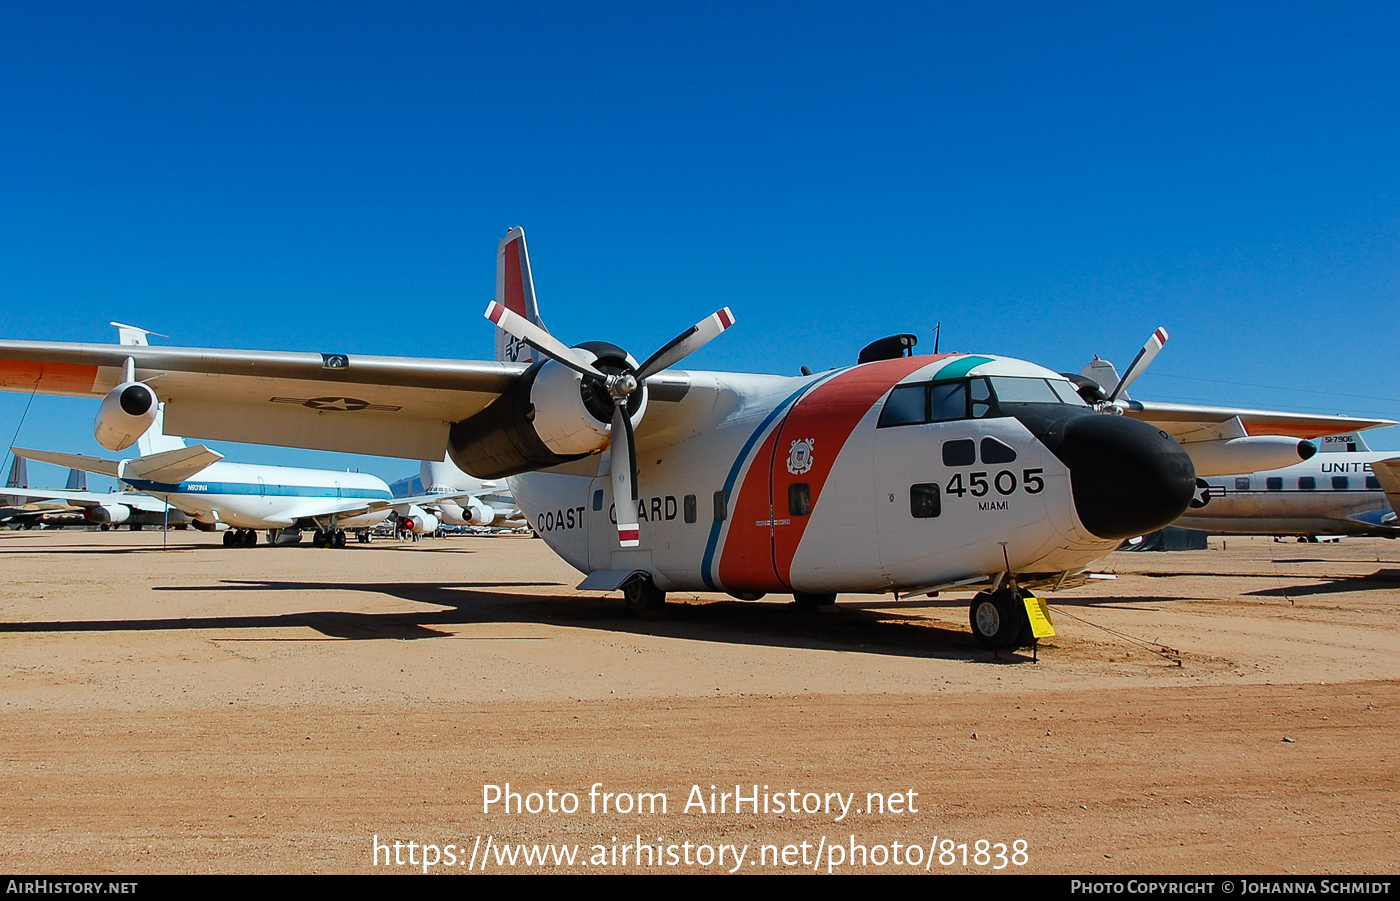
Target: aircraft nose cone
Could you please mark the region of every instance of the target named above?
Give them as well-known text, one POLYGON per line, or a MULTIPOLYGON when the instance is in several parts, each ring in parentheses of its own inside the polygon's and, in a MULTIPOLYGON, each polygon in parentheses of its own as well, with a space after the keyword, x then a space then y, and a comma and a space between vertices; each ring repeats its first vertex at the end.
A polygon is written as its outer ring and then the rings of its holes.
POLYGON ((1097 414, 1078 417, 1066 424, 1062 440, 1053 451, 1070 470, 1074 504, 1081 523, 1093 534, 1104 539, 1119 539, 1141 535, 1168 525, 1184 513, 1194 496, 1196 475, 1190 456, 1172 436, 1146 423, 1121 416, 1097 414))

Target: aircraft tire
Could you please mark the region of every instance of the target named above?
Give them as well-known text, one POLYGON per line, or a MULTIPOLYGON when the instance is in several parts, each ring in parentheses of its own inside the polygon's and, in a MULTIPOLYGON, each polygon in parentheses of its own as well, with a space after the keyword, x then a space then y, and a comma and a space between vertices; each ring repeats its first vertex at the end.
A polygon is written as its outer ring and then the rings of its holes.
POLYGON ((346 545, 346 535, 344 530, 337 529, 331 534, 329 543, 332 548, 343 549, 346 545))
POLYGON ((970 606, 970 623, 974 636, 982 646, 993 649, 1018 647, 1026 618, 1018 596, 1009 590, 1003 589, 993 592, 985 591, 975 594, 970 606))
POLYGON ((665 604, 665 593, 657 588, 650 576, 642 576, 631 581, 623 587, 625 608, 628 614, 634 616, 642 616, 646 611, 660 609, 665 604))
POLYGON ((244 530, 243 541, 243 546, 250 548, 256 546, 258 540, 256 530, 244 530))
POLYGON ((222 543, 225 548, 234 546, 234 538, 236 533, 227 530, 223 532, 222 543))
POLYGON ((317 548, 321 548, 326 546, 326 533, 318 528, 314 533, 312 541, 313 546, 317 548))
POLYGON ((834 605, 837 597, 836 593, 801 593, 793 592, 794 601, 798 609, 805 612, 814 612, 822 607, 834 605))

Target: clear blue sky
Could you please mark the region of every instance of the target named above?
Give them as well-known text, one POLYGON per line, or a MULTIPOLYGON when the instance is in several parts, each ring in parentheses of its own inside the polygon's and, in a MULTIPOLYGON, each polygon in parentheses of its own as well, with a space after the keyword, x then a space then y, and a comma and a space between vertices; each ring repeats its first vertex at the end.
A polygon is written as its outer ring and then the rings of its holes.
MULTIPOLYGON (((1396 314, 1400 282, 1400 7, 1392 4, 707 4, 141 3, 44 3, 0 7, 0 336, 18 339, 113 341, 112 318, 164 332, 168 344, 488 359, 492 332, 480 313, 494 293, 494 245, 510 225, 526 226, 546 322, 564 340, 612 339, 640 357, 721 304, 733 307, 739 325, 689 361, 690 367, 783 372, 850 364, 862 345, 885 334, 943 326, 943 349, 1000 353, 1076 371, 1096 352, 1124 364, 1158 324, 1173 338, 1133 393, 1141 398, 1400 417, 1396 314)), ((17 442, 91 454, 94 400, 35 398, 17 442)), ((216 444, 234 460, 367 469, 391 479, 415 471, 413 463, 216 444)), ((29 398, 0 393, 0 441, 9 444, 29 398)), ((1377 447, 1400 448, 1395 428, 1372 439, 1377 447)), ((64 474, 35 467, 34 475, 59 485, 64 474)))

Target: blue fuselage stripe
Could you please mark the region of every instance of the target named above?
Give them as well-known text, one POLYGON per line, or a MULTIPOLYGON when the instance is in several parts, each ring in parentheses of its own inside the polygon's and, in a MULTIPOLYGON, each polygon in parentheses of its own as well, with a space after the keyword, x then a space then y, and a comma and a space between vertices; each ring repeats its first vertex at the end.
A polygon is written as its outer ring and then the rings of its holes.
POLYGON ((310 486, 229 482, 184 482, 175 484, 136 479, 123 479, 124 483, 141 492, 164 495, 209 496, 250 496, 390 500, 391 496, 388 490, 329 486, 310 486))

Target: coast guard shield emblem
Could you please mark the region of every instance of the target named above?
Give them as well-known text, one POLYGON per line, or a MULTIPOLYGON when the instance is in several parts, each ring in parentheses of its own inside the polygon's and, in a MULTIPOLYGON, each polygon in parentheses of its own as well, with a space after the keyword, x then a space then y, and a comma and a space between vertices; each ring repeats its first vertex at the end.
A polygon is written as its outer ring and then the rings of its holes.
POLYGON ((801 475, 807 473, 813 467, 813 447, 816 439, 810 438, 792 441, 789 456, 787 462, 787 471, 794 475, 801 475))

